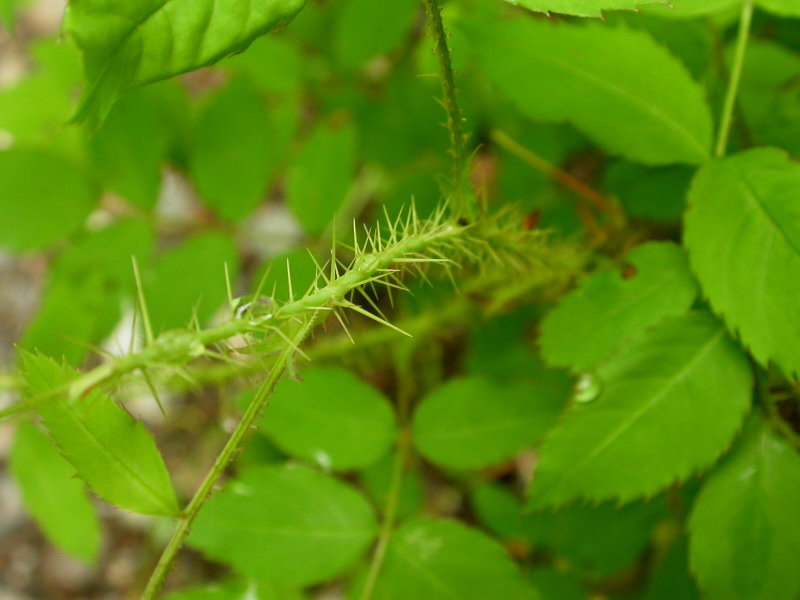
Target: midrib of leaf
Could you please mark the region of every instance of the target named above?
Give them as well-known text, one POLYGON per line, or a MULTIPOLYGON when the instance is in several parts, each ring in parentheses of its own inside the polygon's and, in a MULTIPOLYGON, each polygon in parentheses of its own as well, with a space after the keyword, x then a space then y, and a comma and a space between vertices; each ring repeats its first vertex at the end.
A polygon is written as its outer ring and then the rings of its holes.
MULTIPOLYGON (((573 464, 572 468, 565 470, 555 482, 549 486, 551 489, 556 488, 564 481, 572 477, 576 471, 595 458, 604 450, 613 443, 626 431, 645 414, 651 410, 680 381, 702 360, 715 344, 719 342, 726 332, 721 326, 719 332, 713 336, 702 346, 691 360, 670 380, 668 384, 647 403, 634 413, 614 430, 587 456, 573 464)), ((602 396, 598 401, 602 403, 602 396)))
POLYGON ((408 564, 416 571, 421 574, 424 578, 428 580, 437 588, 441 590, 450 598, 454 600, 462 600, 457 596, 456 596, 450 586, 437 577, 431 572, 423 567, 420 562, 416 560, 414 555, 406 552, 406 548, 403 544, 399 544, 397 550, 408 564))
POLYGON ((800 256, 800 248, 796 245, 782 226, 773 216, 767 207, 762 201, 757 191, 748 177, 746 172, 740 171, 742 186, 746 196, 759 210, 766 218, 773 227, 780 235, 787 245, 791 247, 799 258, 800 256))
POLYGON ((166 509, 166 513, 169 514, 173 512, 169 502, 165 502, 159 493, 148 485, 146 481, 142 479, 140 475, 126 466, 125 462, 103 444, 95 434, 78 415, 69 403, 65 403, 68 412, 80 428, 99 450, 116 464, 120 470, 129 474, 134 483, 152 497, 158 499, 159 504, 166 509))
MULTIPOLYGON (((107 57, 99 76, 96 78, 86 99, 93 97, 96 90, 104 80, 112 61, 116 56, 119 50, 135 31, 141 27, 151 19, 156 14, 166 7, 171 0, 164 0, 161 4, 157 6, 140 20, 133 22, 133 26, 121 37, 108 53, 107 57)), ((141 59, 139 59, 136 67, 137 73, 141 65, 141 59)))
MULTIPOLYGON (((699 150, 700 156, 704 158, 708 157, 708 150, 688 131, 679 123, 671 118, 660 109, 651 105, 644 100, 632 94, 624 88, 615 85, 589 72, 551 57, 546 56, 536 53, 537 58, 543 62, 546 62, 571 72, 610 91, 623 99, 629 99, 630 103, 641 108, 643 112, 648 113, 667 124, 673 130, 699 150)), ((529 49, 521 46, 520 50, 526 51, 529 49)))

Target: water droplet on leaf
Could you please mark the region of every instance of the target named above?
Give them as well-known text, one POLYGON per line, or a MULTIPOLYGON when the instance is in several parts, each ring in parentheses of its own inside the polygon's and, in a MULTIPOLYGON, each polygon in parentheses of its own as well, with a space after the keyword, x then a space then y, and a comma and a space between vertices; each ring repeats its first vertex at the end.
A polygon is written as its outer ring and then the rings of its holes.
POLYGON ((574 387, 573 396, 574 401, 580 403, 588 403, 594 401, 600 394, 602 390, 602 383, 596 375, 589 373, 585 373, 579 377, 574 387))

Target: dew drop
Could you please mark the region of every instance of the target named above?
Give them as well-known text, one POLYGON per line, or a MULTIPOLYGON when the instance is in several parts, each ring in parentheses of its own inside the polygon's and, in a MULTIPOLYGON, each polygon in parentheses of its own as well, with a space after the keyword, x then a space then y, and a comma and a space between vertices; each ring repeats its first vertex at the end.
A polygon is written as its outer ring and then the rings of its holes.
POLYGON ((597 399, 602 390, 602 382, 597 376, 591 373, 583 373, 578 379, 574 387, 573 394, 574 401, 583 404, 591 402, 597 399))

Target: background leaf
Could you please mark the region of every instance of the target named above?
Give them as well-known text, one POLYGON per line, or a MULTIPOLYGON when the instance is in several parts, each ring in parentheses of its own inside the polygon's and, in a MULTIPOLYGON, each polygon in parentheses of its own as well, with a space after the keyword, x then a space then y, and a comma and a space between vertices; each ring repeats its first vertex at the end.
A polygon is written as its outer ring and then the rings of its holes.
POLYGON ((474 376, 449 381, 426 396, 414 412, 412 428, 413 442, 423 456, 437 465, 457 469, 472 469, 494 464, 510 457, 523 448, 536 442, 553 422, 562 409, 565 398, 547 389, 521 383, 505 385, 474 376))
POLYGON ((260 422, 260 428, 283 450, 291 455, 318 463, 321 467, 345 471, 369 466, 386 454, 396 435, 395 417, 391 406, 378 391, 343 369, 334 367, 317 367, 302 371, 300 382, 288 378, 279 383, 270 399, 269 406, 260 422))
POLYGON ((313 235, 320 234, 331 222, 337 210, 342 206, 351 183, 356 160, 355 131, 352 125, 345 123, 322 123, 312 132, 295 158, 289 170, 287 186, 287 201, 294 215, 308 233, 313 235))
POLYGON ((69 235, 80 227, 96 204, 98 198, 95 187, 84 171, 72 163, 49 151, 18 148, 0 152, 0 211, 3 216, 3 226, 0 230, 0 248, 12 251, 40 249, 69 235))
POLYGON ((244 218, 260 203, 266 192, 267 184, 274 173, 287 149, 285 145, 275 143, 272 127, 263 98, 246 80, 239 79, 232 82, 216 94, 204 108, 199 117, 194 129, 191 157, 191 173, 203 200, 220 216, 229 221, 235 222, 244 218))
POLYGON ((710 599, 743 600, 779 600, 796 598, 800 588, 800 576, 794 558, 800 551, 800 525, 794 515, 800 502, 800 457, 784 438, 771 430, 758 413, 751 420, 744 435, 731 455, 707 481, 695 503, 690 520, 691 543, 690 550, 691 563, 703 590, 710 599))
POLYGON ((650 165, 677 163, 699 164, 707 158, 711 139, 712 121, 702 91, 679 62, 644 32, 593 24, 585 26, 524 19, 497 23, 489 21, 466 25, 480 67, 503 94, 513 101, 523 113, 534 120, 569 121, 607 151, 650 165))
POLYGON ((395 0, 391 2, 375 2, 371 0, 345 0, 338 15, 333 43, 333 47, 337 60, 347 68, 358 68, 374 57, 387 52, 399 45, 404 35, 408 32, 415 17, 419 11, 419 4, 414 0, 395 0))
POLYGON ((531 600, 537 597, 535 591, 524 581, 517 567, 495 541, 481 533, 454 521, 439 519, 421 518, 406 522, 393 535, 387 549, 385 562, 373 595, 374 600, 421 598, 428 600, 440 600, 456 598, 460 600, 484 600, 488 598, 519 599, 531 600))
POLYGON ((376 523, 372 510, 366 500, 352 488, 332 478, 301 467, 264 467, 250 469, 238 480, 229 483, 224 490, 210 499, 199 513, 188 542, 209 557, 231 565, 240 572, 279 585, 300 587, 328 580, 350 566, 367 548, 376 533, 376 523))
POLYGON ((800 166, 790 160, 782 151, 774 149, 757 149, 710 163, 701 169, 695 178, 689 197, 690 208, 686 215, 684 240, 689 252, 691 265, 714 309, 722 315, 731 329, 739 333, 743 342, 760 362, 774 361, 789 374, 800 374, 800 314, 797 310, 797 299, 800 295, 800 205, 796 200, 800 195, 800 166))
POLYGON ((50 540, 58 547, 69 555, 90 563, 96 560, 100 547, 100 524, 91 501, 87 498, 83 483, 75 477, 75 470, 61 455, 51 440, 32 423, 22 422, 18 424, 9 460, 9 466, 20 488, 25 505, 50 540))
POLYGON ((540 450, 540 458, 530 490, 530 504, 537 507, 554 506, 579 498, 596 501, 614 498, 624 502, 640 496, 648 496, 712 463, 730 443, 750 406, 752 375, 747 359, 727 335, 721 323, 707 313, 692 313, 668 319, 639 337, 597 371, 602 391, 595 401, 575 405, 552 431, 540 450), (680 430, 683 442, 676 446, 674 434, 680 430))
MULTIPOLYGON (((166 467, 152 437, 142 424, 137 422, 110 398, 100 391, 94 390, 81 399, 66 398, 66 393, 48 402, 40 402, 37 408, 47 429, 65 457, 75 468, 81 478, 103 499, 122 508, 143 514, 174 515, 178 512, 177 502, 166 467)), ((75 379, 78 375, 77 371, 44 356, 24 353, 22 358, 25 382, 32 397, 40 396, 75 379)))
POLYGON ((620 269, 598 271, 583 279, 577 288, 562 298, 558 306, 549 313, 541 323, 540 344, 543 358, 553 366, 568 367, 577 372, 593 368, 607 359, 630 338, 667 317, 685 313, 695 300, 698 290, 688 266, 688 262, 682 249, 675 244, 651 242, 640 246, 629 253, 620 269))
POLYGON ((162 254, 152 271, 146 274, 144 287, 154 333, 172 328, 187 327, 195 309, 200 323, 206 323, 227 301, 224 267, 226 262, 231 278, 235 278, 238 271, 238 254, 230 237, 217 233, 202 233, 186 239, 178 246, 162 254))

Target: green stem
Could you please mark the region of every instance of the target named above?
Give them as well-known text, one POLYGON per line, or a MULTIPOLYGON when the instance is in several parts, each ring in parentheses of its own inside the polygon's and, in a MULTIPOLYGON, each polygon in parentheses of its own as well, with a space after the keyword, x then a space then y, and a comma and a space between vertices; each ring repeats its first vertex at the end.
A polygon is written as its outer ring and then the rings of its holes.
POLYGON ((396 371, 398 394, 398 419, 400 423, 400 430, 384 514, 378 539, 369 568, 366 580, 360 596, 360 600, 371 600, 382 567, 384 562, 388 545, 392 535, 397 517, 400 495, 402 488, 404 472, 409 458, 411 445, 411 434, 408 420, 412 390, 409 363, 411 358, 403 352, 403 356, 398 358, 396 371))
POLYGON ((445 239, 459 235, 464 229, 448 222, 435 224, 428 228, 414 222, 409 225, 414 231, 389 245, 372 252, 359 252, 349 270, 329 281, 324 287, 306 294, 303 298, 285 304, 275 311, 273 318, 295 317, 311 313, 311 317, 301 322, 300 327, 287 343, 240 421, 229 438, 208 474, 186 508, 145 589, 141 600, 155 600, 163 586, 167 575, 188 533, 192 523, 202 506, 208 498, 214 486, 233 459, 245 435, 251 428, 262 411, 273 388, 290 363, 293 355, 329 309, 339 306, 347 294, 385 270, 414 258, 420 252, 445 239))
POLYGON ((437 0, 422 0, 426 12, 429 29, 434 42, 434 51, 438 60, 443 96, 442 102, 447 115, 447 127, 450 134, 451 150, 453 161, 452 183, 454 195, 451 208, 455 217, 469 219, 473 216, 470 203, 469 196, 464 189, 465 181, 466 157, 465 136, 462 129, 462 116, 457 99, 457 94, 447 38, 441 16, 441 12, 437 0))
POLYGON ((273 388, 286 369, 294 350, 307 336, 320 317, 316 315, 306 325, 301 328, 293 341, 294 345, 284 349, 275 363, 220 453, 200 486, 182 514, 176 527, 151 576, 142 596, 142 600, 154 600, 160 592, 165 582, 168 573, 189 532, 191 526, 199 511, 212 492, 213 488, 233 459, 240 447, 245 436, 261 413, 273 388))
POLYGON ((722 157, 726 154, 735 105, 741 79, 745 56, 749 38, 753 12, 753 0, 743 0, 738 33, 733 62, 723 107, 715 153, 716 157, 722 157))

